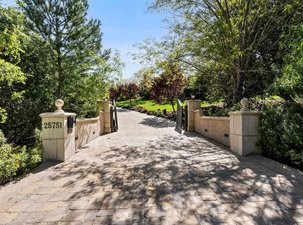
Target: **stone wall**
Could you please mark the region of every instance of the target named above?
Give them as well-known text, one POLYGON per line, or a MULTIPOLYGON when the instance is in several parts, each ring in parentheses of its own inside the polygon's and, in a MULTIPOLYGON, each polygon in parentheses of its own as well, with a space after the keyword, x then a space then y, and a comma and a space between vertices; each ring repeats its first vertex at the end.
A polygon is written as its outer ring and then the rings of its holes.
POLYGON ((228 117, 210 117, 202 116, 201 114, 201 110, 195 110, 194 113, 195 114, 194 121, 194 130, 198 133, 217 141, 227 146, 230 146, 230 118, 228 117))
POLYGON ((76 140, 76 149, 78 149, 99 136, 104 133, 104 114, 105 113, 101 112, 99 117, 88 119, 78 119, 77 121, 76 128, 76 132, 75 136, 76 140))
POLYGON ((255 111, 250 111, 248 108, 248 99, 243 98, 240 102, 243 108, 239 111, 229 113, 229 117, 206 117, 202 116, 202 111, 200 108, 200 102, 197 100, 188 100, 187 103, 189 109, 188 112, 188 123, 192 122, 193 126, 188 126, 188 131, 194 131, 219 142, 225 145, 230 146, 230 150, 240 155, 258 154, 262 154, 262 150, 260 145, 261 135, 259 131, 260 127, 260 117, 263 112, 255 111))

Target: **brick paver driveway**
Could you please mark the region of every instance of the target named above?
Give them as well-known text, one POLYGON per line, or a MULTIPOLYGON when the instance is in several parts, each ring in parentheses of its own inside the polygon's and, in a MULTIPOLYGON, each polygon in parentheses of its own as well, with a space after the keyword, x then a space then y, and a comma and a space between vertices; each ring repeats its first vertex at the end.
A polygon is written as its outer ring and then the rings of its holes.
POLYGON ((135 224, 285 224, 296 224, 303 223, 303 176, 291 169, 282 166, 260 156, 238 157, 232 154, 224 147, 220 146, 192 133, 181 135, 174 131, 174 123, 134 112, 119 112, 120 124, 119 132, 99 137, 80 150, 76 155, 66 162, 57 164, 45 164, 26 177, 17 182, 10 184, 0 189, 0 223, 17 224, 135 224))

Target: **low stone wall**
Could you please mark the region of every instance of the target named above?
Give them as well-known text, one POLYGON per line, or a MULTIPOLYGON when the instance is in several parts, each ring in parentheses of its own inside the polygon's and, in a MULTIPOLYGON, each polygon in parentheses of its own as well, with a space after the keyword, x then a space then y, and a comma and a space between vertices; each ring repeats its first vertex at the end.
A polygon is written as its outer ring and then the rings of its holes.
POLYGON ((194 130, 198 133, 215 140, 225 145, 230 146, 230 118, 228 117, 210 117, 202 116, 202 111, 200 110, 195 110, 194 113, 194 130))
POLYGON ((78 119, 76 125, 76 135, 75 133, 76 145, 75 143, 76 149, 77 149, 85 145, 86 144, 99 136, 104 133, 104 114, 105 113, 101 112, 99 117, 88 119, 78 119))

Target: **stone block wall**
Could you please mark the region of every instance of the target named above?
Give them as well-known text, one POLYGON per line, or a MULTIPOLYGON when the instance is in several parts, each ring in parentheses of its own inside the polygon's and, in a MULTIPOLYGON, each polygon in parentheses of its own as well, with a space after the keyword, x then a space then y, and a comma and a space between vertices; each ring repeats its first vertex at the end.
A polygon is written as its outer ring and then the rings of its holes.
POLYGON ((230 146, 230 150, 240 155, 261 154, 262 150, 260 145, 261 135, 259 131, 259 122, 262 112, 254 111, 250 111, 247 106, 248 106, 248 99, 244 98, 240 102, 243 107, 240 111, 232 112, 229 113, 229 117, 206 117, 202 116, 202 112, 200 108, 200 104, 198 100, 188 100, 187 103, 189 109, 188 112, 188 131, 194 131, 215 140, 228 146, 230 146))
POLYGON ((227 146, 231 145, 230 144, 230 137, 229 139, 230 131, 230 121, 229 117, 206 117, 201 115, 201 110, 196 110, 194 111, 195 115, 194 126, 196 132, 210 138, 215 140, 227 146))
POLYGON ((99 117, 88 119, 81 119, 77 120, 75 137, 76 141, 76 149, 77 149, 83 146, 89 142, 93 140, 104 133, 104 114, 105 113, 101 112, 99 117))

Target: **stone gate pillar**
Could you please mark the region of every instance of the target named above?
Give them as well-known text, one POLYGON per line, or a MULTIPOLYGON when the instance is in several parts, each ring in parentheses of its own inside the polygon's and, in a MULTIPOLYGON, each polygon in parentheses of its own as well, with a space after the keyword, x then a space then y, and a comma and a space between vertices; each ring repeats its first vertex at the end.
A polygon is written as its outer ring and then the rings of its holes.
POLYGON ((54 112, 50 112, 39 114, 42 119, 42 131, 43 153, 43 161, 50 159, 64 161, 70 157, 75 153, 75 119, 76 113, 67 113, 62 110, 64 103, 62 100, 58 99, 55 103, 57 110, 54 112))
POLYGON ((111 133, 111 121, 110 117, 111 119, 110 112, 110 101, 106 100, 102 102, 102 106, 104 114, 104 132, 107 133, 111 133))
POLYGON ((187 103, 187 111, 188 115, 187 117, 188 121, 187 122, 187 131, 195 131, 194 128, 194 120, 195 116, 194 111, 201 108, 201 100, 188 100, 186 101, 187 103))
POLYGON ((247 105, 248 107, 248 99, 241 99, 241 103, 243 107, 241 111, 231 112, 229 113, 230 119, 230 150, 240 155, 257 154, 261 154, 261 147, 260 143, 261 137, 259 124, 259 120, 262 112, 256 112, 248 110, 247 105))

